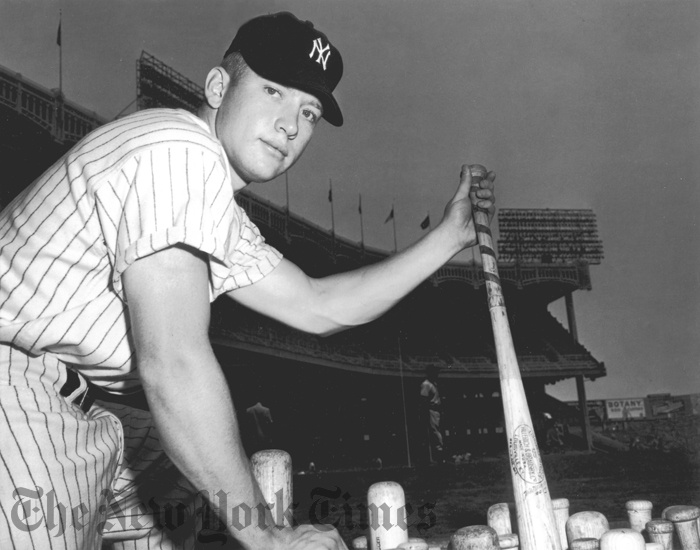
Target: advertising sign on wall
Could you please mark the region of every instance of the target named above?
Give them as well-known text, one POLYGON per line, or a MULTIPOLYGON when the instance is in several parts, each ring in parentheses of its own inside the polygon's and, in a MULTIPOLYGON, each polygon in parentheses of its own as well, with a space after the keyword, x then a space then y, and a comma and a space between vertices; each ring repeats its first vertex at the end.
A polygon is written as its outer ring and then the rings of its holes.
POLYGON ((610 399, 605 401, 607 420, 623 420, 639 418, 645 418, 645 402, 644 398, 626 398, 622 399, 610 399))

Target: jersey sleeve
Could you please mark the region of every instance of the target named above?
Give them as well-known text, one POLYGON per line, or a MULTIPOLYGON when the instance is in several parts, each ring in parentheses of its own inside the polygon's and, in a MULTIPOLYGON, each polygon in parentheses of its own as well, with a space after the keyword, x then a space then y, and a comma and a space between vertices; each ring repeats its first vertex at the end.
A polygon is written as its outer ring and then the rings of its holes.
POLYGON ((235 203, 230 178, 219 156, 207 149, 179 144, 173 144, 143 151, 125 163, 116 181, 101 189, 99 199, 103 202, 111 201, 119 205, 111 217, 118 218, 113 245, 113 266, 112 283, 115 291, 123 299, 122 273, 136 260, 177 244, 187 245, 209 255, 210 299, 235 286, 231 281, 237 273, 240 278, 248 269, 254 272, 251 282, 257 281, 258 271, 263 276, 277 264, 266 257, 274 258, 280 254, 266 244, 262 238, 241 241, 243 225, 253 225, 235 203), (248 262, 244 266, 236 265, 242 254, 248 262), (265 264, 261 269, 256 265, 261 262, 265 264))

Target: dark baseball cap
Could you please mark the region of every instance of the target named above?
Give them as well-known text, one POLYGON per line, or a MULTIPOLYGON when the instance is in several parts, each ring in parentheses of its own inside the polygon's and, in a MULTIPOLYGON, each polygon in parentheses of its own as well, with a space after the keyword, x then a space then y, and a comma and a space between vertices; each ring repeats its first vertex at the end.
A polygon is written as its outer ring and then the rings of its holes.
POLYGON ((343 70, 343 63, 340 53, 329 41, 325 34, 317 30, 311 22, 300 20, 290 12, 280 12, 254 18, 243 24, 238 31, 224 57, 234 52, 239 52, 250 68, 261 77, 309 93, 319 99, 323 108, 323 117, 332 125, 340 127, 343 123, 343 117, 339 106, 332 93, 340 80, 343 70))

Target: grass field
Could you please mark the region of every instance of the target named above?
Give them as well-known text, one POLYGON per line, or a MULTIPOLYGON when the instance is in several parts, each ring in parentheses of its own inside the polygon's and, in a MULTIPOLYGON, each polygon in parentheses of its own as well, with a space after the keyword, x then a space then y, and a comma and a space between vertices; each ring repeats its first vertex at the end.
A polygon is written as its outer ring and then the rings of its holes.
MULTIPOLYGON (((419 468, 396 468, 377 470, 320 472, 295 476, 294 501, 299 504, 294 515, 298 521, 335 524, 346 541, 366 533, 366 514, 364 508, 367 489, 372 483, 380 481, 397 481, 404 489, 409 508, 409 536, 421 536, 427 539, 444 539, 457 529, 469 525, 485 525, 487 508, 492 504, 513 501, 508 459, 504 457, 457 465, 448 464, 419 468)), ((611 524, 626 521, 625 501, 633 499, 650 500, 654 505, 653 516, 658 518, 665 507, 677 504, 691 504, 700 506, 700 462, 681 453, 668 453, 652 451, 636 451, 612 454, 573 453, 544 455, 543 460, 551 498, 569 498, 570 512, 595 511, 603 513, 611 524)))
MULTIPOLYGON (((367 534, 366 493, 371 484, 381 481, 396 481, 403 487, 406 498, 410 537, 421 537, 431 542, 444 543, 455 530, 470 525, 485 525, 487 509, 493 504, 514 501, 508 459, 504 455, 456 465, 450 463, 426 467, 343 470, 294 475, 295 520, 300 523, 317 523, 320 529, 333 524, 348 544, 356 537, 367 534)), ((625 502, 634 499, 650 500, 654 506, 653 517, 659 517, 665 507, 678 504, 700 505, 700 457, 681 452, 640 451, 607 454, 574 452, 542 455, 551 498, 569 498, 571 514, 582 511, 596 511, 604 514, 614 528, 626 520, 625 502)), ((210 544, 198 544, 197 549, 238 549, 237 543, 223 533, 223 524, 210 544)))

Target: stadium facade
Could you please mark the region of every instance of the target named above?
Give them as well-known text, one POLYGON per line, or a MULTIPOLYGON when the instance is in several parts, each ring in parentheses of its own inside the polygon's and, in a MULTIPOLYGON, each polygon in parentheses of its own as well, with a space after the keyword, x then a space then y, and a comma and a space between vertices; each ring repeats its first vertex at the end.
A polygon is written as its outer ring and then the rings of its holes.
MULTIPOLYGON (((275 445, 290 451, 298 467, 312 461, 320 468, 359 466, 381 458, 384 464, 415 464, 424 454, 425 431, 418 423, 419 386, 429 365, 441 367, 440 389, 444 399, 443 425, 448 454, 492 454, 506 449, 495 352, 480 265, 448 263, 383 317, 367 325, 324 338, 304 334, 263 317, 225 298, 213 305, 211 339, 229 381, 239 413, 259 400, 271 409, 275 428, 275 445)), ((508 211, 500 216, 507 257, 498 262, 510 324, 535 426, 544 434, 547 415, 570 414, 570 406, 547 396, 546 385, 575 378, 579 394, 578 410, 586 410, 584 380, 593 380, 606 375, 605 367, 577 339, 572 293, 591 289, 590 265, 601 261, 602 249, 595 233, 594 215, 589 211, 508 211), (564 299, 569 320, 565 327, 548 310, 549 304, 564 299), (537 227, 544 220, 560 225, 542 235, 516 225, 537 227), (528 247, 527 238, 536 240, 536 248, 528 247)), ((56 90, 49 90, 0 65, 0 167, 11 176, 9 185, 3 184, 0 205, 5 204, 85 134, 106 120, 68 101, 56 90)), ((253 194, 242 192, 237 198, 270 243, 312 276, 323 276, 377 262, 389 253, 345 239, 253 194)), ((201 88, 144 51, 137 63, 137 105, 143 108, 161 106, 194 109, 201 98, 201 88)), ((581 449, 592 448, 587 415, 579 413, 581 449)))

